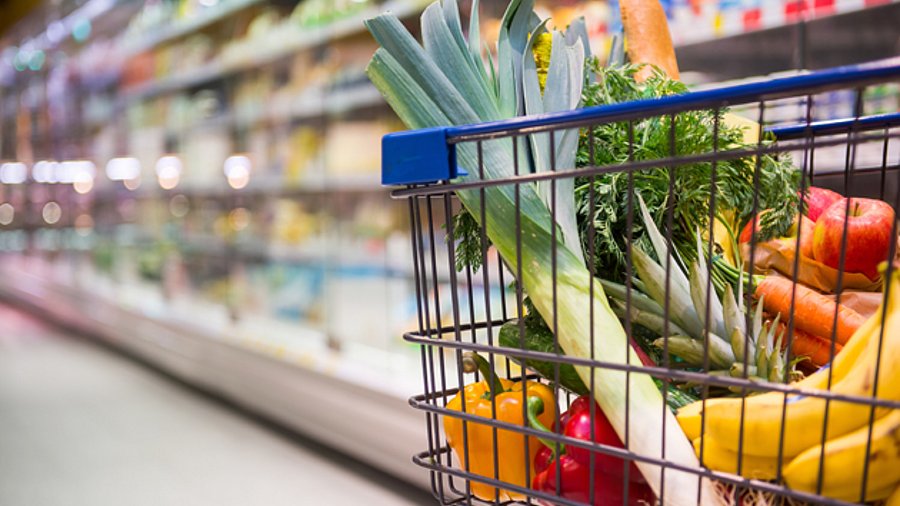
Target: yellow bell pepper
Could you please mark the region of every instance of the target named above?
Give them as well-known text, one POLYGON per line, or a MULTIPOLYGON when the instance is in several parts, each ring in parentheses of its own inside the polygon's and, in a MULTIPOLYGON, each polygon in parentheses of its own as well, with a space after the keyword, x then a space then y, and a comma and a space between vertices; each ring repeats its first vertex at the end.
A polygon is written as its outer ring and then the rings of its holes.
MULTIPOLYGON (((446 415, 443 421, 448 442, 458 458, 460 467, 471 473, 528 488, 534 474, 533 463, 535 455, 542 445, 534 436, 528 436, 528 452, 526 453, 526 436, 509 430, 496 429, 497 470, 494 465, 494 427, 486 423, 466 422, 466 431, 468 443, 468 463, 466 458, 462 419, 446 415), (530 472, 526 474, 526 466, 530 472)), ((447 409, 463 412, 463 398, 465 398, 465 413, 493 420, 493 408, 496 404, 496 420, 524 427, 528 426, 527 417, 523 417, 523 383, 497 378, 484 358, 472 353, 467 353, 462 363, 467 373, 479 368, 486 380, 468 385, 447 404, 447 409)), ((534 381, 525 381, 526 397, 538 396, 548 408, 538 415, 538 420, 546 426, 553 426, 555 398, 551 389, 545 385, 534 381)), ((493 501, 498 493, 500 502, 523 499, 523 495, 505 490, 499 490, 487 484, 471 481, 471 490, 477 498, 493 501)))

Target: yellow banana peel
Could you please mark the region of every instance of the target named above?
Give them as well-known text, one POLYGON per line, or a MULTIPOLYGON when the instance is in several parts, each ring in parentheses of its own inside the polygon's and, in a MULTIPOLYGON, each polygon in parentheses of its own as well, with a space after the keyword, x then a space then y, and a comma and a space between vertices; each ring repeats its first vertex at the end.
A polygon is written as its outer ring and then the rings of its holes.
POLYGON ((873 423, 871 429, 866 425, 853 432, 808 449, 792 460, 783 472, 784 479, 791 488, 815 493, 817 489, 821 470, 822 494, 828 497, 849 501, 859 501, 862 491, 863 473, 866 472, 866 501, 885 499, 900 482, 900 410, 893 410, 873 423))
POLYGON ((900 506, 900 484, 894 488, 894 490, 885 502, 884 506, 900 506))
MULTIPOLYGON (((692 442, 702 464, 711 469, 738 474, 738 453, 724 448, 711 438, 696 438, 692 442)), ((777 478, 778 462, 777 458, 761 457, 752 455, 742 452, 740 475, 750 479, 773 480, 777 478)))

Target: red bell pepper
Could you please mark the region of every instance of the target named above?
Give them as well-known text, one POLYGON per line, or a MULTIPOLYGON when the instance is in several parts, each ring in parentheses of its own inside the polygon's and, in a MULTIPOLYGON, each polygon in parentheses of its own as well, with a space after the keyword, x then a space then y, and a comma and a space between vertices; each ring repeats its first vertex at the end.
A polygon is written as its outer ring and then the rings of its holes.
MULTIPOLYGON (((554 456, 555 442, 542 441, 544 445, 535 456, 534 463, 535 475, 532 482, 533 489, 551 494, 557 494, 557 482, 559 482, 559 495, 564 498, 597 506, 622 506, 626 491, 624 480, 624 459, 571 445, 559 445, 560 451, 559 456, 554 456), (591 496, 591 460, 593 460, 593 502, 591 496)), ((586 395, 577 398, 560 418, 562 434, 568 437, 620 448, 624 446, 608 420, 591 397, 586 395), (593 415, 593 431, 591 424, 593 415)), ((628 505, 655 504, 654 494, 633 462, 631 461, 627 486, 628 505)), ((537 414, 543 410, 543 402, 535 397, 528 402, 530 424, 539 430, 550 432, 537 419, 537 414)))

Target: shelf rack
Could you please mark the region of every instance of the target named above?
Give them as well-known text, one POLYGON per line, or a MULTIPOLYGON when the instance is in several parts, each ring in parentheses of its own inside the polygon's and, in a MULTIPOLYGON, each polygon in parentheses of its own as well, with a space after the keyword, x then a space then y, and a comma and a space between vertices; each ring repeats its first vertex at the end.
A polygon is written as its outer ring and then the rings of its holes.
POLYGON ((682 70, 701 72, 716 81, 759 75, 800 68, 815 70, 887 58, 898 55, 897 28, 900 24, 900 2, 894 1, 886 4, 757 31, 678 46, 676 50, 679 65, 682 70))
POLYGON ((176 40, 227 19, 231 16, 251 7, 263 4, 263 0, 231 0, 214 8, 210 8, 195 16, 183 21, 166 26, 154 25, 145 30, 151 34, 139 38, 133 43, 125 43, 121 53, 122 59, 129 59, 141 53, 176 40))
POLYGON ((136 86, 123 94, 122 99, 125 104, 146 100, 165 94, 194 87, 238 73, 274 63, 297 53, 320 45, 324 43, 362 32, 364 28, 363 21, 387 10, 394 12, 398 17, 403 18, 419 13, 430 2, 426 0, 391 0, 384 4, 372 7, 352 16, 336 21, 330 25, 305 31, 293 31, 283 43, 253 57, 230 61, 215 60, 190 72, 136 86))

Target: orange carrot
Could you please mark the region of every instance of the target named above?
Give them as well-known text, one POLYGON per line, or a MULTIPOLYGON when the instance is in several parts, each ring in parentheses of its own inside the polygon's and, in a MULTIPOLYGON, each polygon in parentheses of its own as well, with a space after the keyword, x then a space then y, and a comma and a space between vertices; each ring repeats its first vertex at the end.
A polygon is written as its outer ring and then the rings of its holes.
MULTIPOLYGON (((831 340, 810 334, 802 330, 794 328, 791 342, 792 356, 797 357, 806 356, 815 367, 820 367, 831 362, 832 357, 831 354, 831 340)), ((842 344, 836 343, 834 353, 835 355, 842 350, 842 344)), ((787 332, 787 326, 783 322, 779 326, 779 332, 787 332)), ((784 342, 786 347, 787 341, 787 335, 785 334, 784 342)))
MULTIPOLYGON (((665 12, 659 0, 620 0, 619 4, 621 17, 629 59, 633 63, 645 63, 657 66, 671 79, 676 80, 680 78, 675 51, 673 45, 665 12)), ((636 81, 641 82, 652 76, 652 68, 644 67, 635 77, 636 81)))
POLYGON ((793 315, 795 328, 810 334, 828 339, 835 336, 839 344, 845 344, 856 330, 865 322, 865 318, 855 311, 842 305, 837 305, 834 301, 815 291, 801 284, 796 284, 790 279, 778 276, 768 276, 756 287, 756 296, 763 299, 764 309, 772 313, 780 313, 785 322, 790 316, 792 294, 796 285, 796 296, 793 315), (837 312, 837 321, 836 330, 833 324, 835 312, 837 312))
MULTIPOLYGON (((829 363, 832 359, 831 352, 831 345, 830 341, 813 335, 798 329, 794 333, 792 343, 792 352, 795 357, 807 356, 813 364, 820 367, 829 363)), ((835 343, 835 355, 843 349, 841 344, 835 343)))

